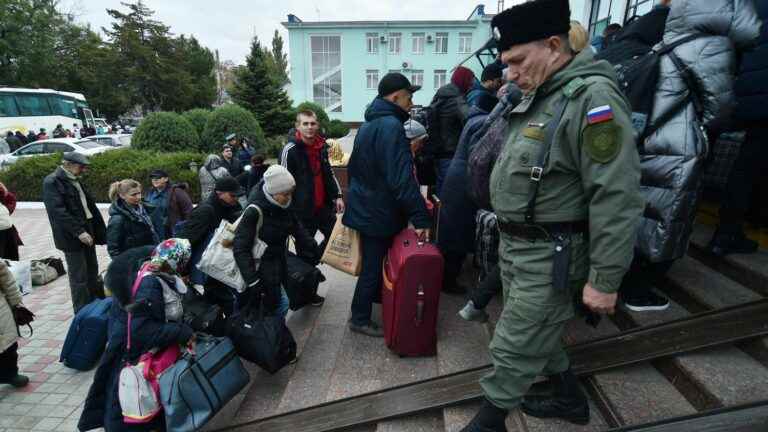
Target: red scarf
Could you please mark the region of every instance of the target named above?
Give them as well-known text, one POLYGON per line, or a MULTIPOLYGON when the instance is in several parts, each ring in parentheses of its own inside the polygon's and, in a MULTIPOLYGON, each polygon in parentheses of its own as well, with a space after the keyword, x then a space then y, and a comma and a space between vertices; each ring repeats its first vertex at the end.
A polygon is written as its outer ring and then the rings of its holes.
POLYGON ((322 149, 325 144, 325 139, 318 135, 315 136, 314 140, 311 144, 307 144, 303 139, 302 135, 297 130, 296 135, 296 139, 304 144, 309 161, 310 168, 313 175, 314 185, 314 213, 317 213, 324 205, 326 194, 324 181, 322 172, 321 157, 321 153, 322 149))

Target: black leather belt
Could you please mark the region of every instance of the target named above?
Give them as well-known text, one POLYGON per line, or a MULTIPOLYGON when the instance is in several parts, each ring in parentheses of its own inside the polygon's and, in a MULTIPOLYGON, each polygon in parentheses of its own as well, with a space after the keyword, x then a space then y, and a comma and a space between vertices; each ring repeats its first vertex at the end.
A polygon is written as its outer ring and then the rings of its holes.
POLYGON ((571 222, 545 223, 527 224, 503 221, 499 219, 498 226, 500 231, 511 236, 518 237, 528 240, 550 240, 558 234, 568 233, 571 234, 586 233, 589 229, 589 225, 587 220, 571 222))

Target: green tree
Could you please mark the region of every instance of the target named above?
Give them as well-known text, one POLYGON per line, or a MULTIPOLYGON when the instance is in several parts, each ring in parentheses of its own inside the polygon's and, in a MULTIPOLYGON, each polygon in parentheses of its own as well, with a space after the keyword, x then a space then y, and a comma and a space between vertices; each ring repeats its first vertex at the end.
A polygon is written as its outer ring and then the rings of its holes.
POLYGON ((199 137, 202 137, 207 122, 211 115, 211 111, 205 109, 198 108, 186 111, 181 115, 192 125, 199 137))
POLYGON ((290 81, 288 75, 288 60, 287 55, 284 51, 284 42, 281 36, 277 30, 275 30, 272 41, 272 51, 271 51, 274 67, 281 86, 287 85, 290 81))
POLYGON ((232 97, 235 102, 254 113, 267 136, 285 134, 293 122, 293 114, 290 100, 282 86, 274 68, 271 64, 273 60, 270 52, 262 47, 257 37, 253 38, 250 54, 247 56, 246 65, 237 69, 235 75, 235 82, 232 89, 232 97))

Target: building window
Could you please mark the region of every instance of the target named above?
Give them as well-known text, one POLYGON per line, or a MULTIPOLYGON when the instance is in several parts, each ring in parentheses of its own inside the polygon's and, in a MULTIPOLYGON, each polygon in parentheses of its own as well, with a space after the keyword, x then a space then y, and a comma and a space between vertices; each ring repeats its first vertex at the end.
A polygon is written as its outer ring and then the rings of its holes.
POLYGON ((366 88, 370 90, 374 90, 378 88, 379 77, 378 74, 379 74, 378 70, 366 70, 366 88))
POLYGON ((611 23, 611 13, 613 0, 593 0, 590 18, 589 32, 591 36, 602 35, 603 30, 611 23))
POLYGON ((438 89, 447 84, 447 74, 446 70, 435 70, 434 73, 434 89, 438 89))
POLYGON ((320 104, 326 111, 335 112, 342 112, 342 91, 341 36, 311 36, 311 64, 313 88, 313 102, 320 104))
POLYGON ((401 33, 390 33, 388 42, 389 46, 389 54, 394 54, 396 55, 401 53, 401 33))
POLYGON ((423 70, 413 70, 411 73, 411 83, 412 85, 423 86, 424 72, 423 70))
POLYGON ((447 54, 448 50, 448 33, 436 33, 435 40, 435 54, 447 54))
POLYGON ((464 54, 472 52, 472 33, 459 33, 459 46, 458 53, 464 53, 464 54))
POLYGON ((631 20, 636 17, 644 15, 651 11, 651 10, 655 4, 660 2, 657 0, 628 0, 626 12, 626 17, 625 22, 631 20))
POLYGON ((378 33, 366 33, 366 45, 368 54, 378 54, 378 47, 380 43, 379 41, 379 37, 378 33))
POLYGON ((425 33, 412 33, 412 54, 423 54, 424 52, 425 37, 425 33))

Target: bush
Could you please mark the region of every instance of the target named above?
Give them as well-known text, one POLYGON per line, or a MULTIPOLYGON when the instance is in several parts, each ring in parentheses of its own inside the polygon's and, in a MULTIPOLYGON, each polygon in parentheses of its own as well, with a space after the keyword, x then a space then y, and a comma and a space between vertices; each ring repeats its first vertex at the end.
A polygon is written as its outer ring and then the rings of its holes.
POLYGON ((261 127, 252 113, 238 105, 231 104, 220 107, 213 111, 208 120, 201 138, 202 143, 201 150, 208 152, 219 153, 227 135, 231 133, 236 133, 240 138, 245 137, 257 152, 264 151, 265 145, 265 138, 261 127))
POLYGON ((274 136, 266 138, 266 143, 264 153, 266 159, 275 158, 279 158, 280 153, 282 149, 285 144, 286 140, 285 136, 274 136))
MULTIPOLYGON (((189 169, 189 162, 195 162, 200 166, 204 157, 203 154, 192 152, 176 152, 172 153, 141 150, 129 148, 109 151, 90 157, 91 165, 88 171, 83 177, 83 181, 98 202, 109 202, 108 189, 112 182, 127 178, 132 178, 142 183, 146 191, 150 186, 149 173, 154 169, 165 169, 169 174, 172 182, 187 182, 191 188, 187 190, 196 202, 199 198, 199 183, 197 173, 189 169)), ((12 165, 0 174, 0 182, 4 183, 10 191, 14 192, 20 201, 42 201, 42 184, 44 177, 53 172, 60 163, 62 154, 25 158, 12 165)))
POLYGON ((169 152, 180 151, 198 151, 200 140, 194 128, 190 122, 180 115, 172 112, 156 112, 150 114, 143 119, 133 135, 131 144, 133 148, 141 150, 152 150, 169 152))
POLYGON ((327 132, 330 126, 330 120, 327 114, 324 109, 320 105, 313 102, 305 101, 297 106, 295 112, 297 113, 304 110, 310 110, 316 113, 320 127, 321 133, 325 136, 327 136, 327 132))
POLYGON ((184 117, 192 125, 198 136, 198 138, 201 138, 208 119, 209 119, 212 111, 200 108, 196 108, 182 113, 182 117, 184 117))
POLYGON ((342 121, 336 119, 331 121, 325 135, 328 138, 340 138, 345 136, 349 133, 350 129, 349 127, 345 125, 342 121))

